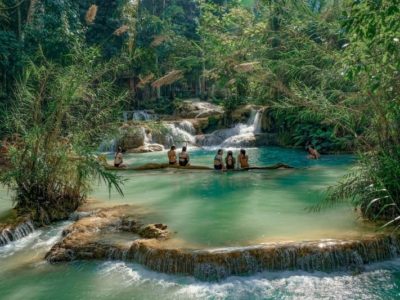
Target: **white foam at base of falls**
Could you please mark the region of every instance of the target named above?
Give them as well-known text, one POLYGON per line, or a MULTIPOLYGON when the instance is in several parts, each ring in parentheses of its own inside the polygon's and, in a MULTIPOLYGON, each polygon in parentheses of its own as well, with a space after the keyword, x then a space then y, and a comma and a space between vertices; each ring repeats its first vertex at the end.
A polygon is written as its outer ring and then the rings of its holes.
POLYGON ((184 121, 178 124, 167 124, 166 126, 168 130, 168 132, 166 136, 166 140, 169 147, 173 145, 178 146, 182 146, 187 144, 190 145, 194 145, 196 141, 196 139, 193 133, 195 130, 190 122, 186 122, 184 121))
MULTIPOLYGON (((150 271, 136 264, 117 262, 110 262, 102 263, 98 268, 101 278, 94 282, 98 287, 96 295, 101 295, 105 299, 110 291, 126 291, 121 295, 138 294, 138 289, 142 288, 141 299, 155 299, 161 293, 165 299, 279 299, 384 299, 377 294, 379 289, 393 291, 393 274, 390 270, 399 270, 400 261, 393 261, 374 265, 365 272, 356 275, 349 272, 338 272, 332 273, 316 272, 310 273, 302 271, 268 272, 262 272, 255 275, 242 277, 234 276, 218 282, 204 282, 196 280, 189 276, 180 276, 166 275, 150 271)), ((390 296, 385 299, 395 299, 390 296)))
POLYGON ((25 237, 34 232, 34 226, 32 222, 31 221, 27 221, 18 225, 14 228, 7 228, 3 229, 0 233, 0 246, 4 246, 14 241, 19 240, 25 237))
POLYGON ((253 110, 247 124, 240 123, 231 128, 218 130, 208 135, 201 136, 197 138, 197 143, 203 146, 208 147, 217 147, 215 146, 226 148, 232 147, 233 148, 244 146, 253 146, 255 143, 255 135, 261 132, 262 110, 257 111, 253 110))

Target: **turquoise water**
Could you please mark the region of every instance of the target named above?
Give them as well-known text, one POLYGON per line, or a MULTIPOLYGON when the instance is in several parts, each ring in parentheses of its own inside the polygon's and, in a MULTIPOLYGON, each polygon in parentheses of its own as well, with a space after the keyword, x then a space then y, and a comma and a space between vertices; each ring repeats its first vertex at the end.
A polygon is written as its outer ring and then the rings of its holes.
MULTIPOLYGON (((280 161, 294 165, 300 169, 292 170, 242 172, 230 174, 199 171, 170 171, 126 172, 125 197, 119 197, 113 192, 110 199, 105 188, 100 186, 92 193, 92 197, 100 200, 96 205, 127 203, 137 206, 138 215, 146 221, 166 222, 171 229, 177 232, 174 238, 190 245, 207 247, 249 244, 274 240, 297 240, 334 237, 352 237, 374 232, 373 228, 361 222, 351 208, 343 206, 312 215, 303 209, 318 201, 326 186, 337 181, 355 159, 350 156, 325 156, 319 161, 308 161, 302 151, 273 148, 249 150, 252 164, 271 164, 280 161)), ((271 299, 400 299, 400 259, 368 266, 363 273, 355 275, 348 273, 266 272, 246 277, 231 277, 219 282, 202 282, 188 276, 171 276, 150 271, 137 264, 121 262, 76 262, 68 264, 50 265, 43 260, 44 255, 60 237, 62 230, 71 222, 64 222, 36 231, 27 237, 0 249, 0 299, 32 299, 36 300, 59 299, 141 299, 271 299)), ((127 156, 127 161, 134 165, 165 159, 165 153, 127 156)), ((192 152, 193 163, 206 165, 212 162, 213 152, 202 151, 192 152)), ((9 204, 1 203, 0 210, 8 210, 9 204)), ((4 199, 10 196, 0 191, 4 199)))
MULTIPOLYGON (((349 206, 344 205, 317 213, 310 213, 307 209, 319 201, 327 187, 337 181, 354 161, 353 156, 324 156, 320 161, 310 161, 302 151, 277 148, 249 149, 250 164, 260 166, 283 162, 294 166, 298 169, 286 170, 264 170, 224 173, 213 171, 173 170, 139 171, 120 172, 126 179, 124 186, 124 198, 113 192, 111 198, 104 187, 97 187, 91 196, 106 204, 125 203, 136 205, 146 212, 144 219, 148 222, 161 222, 167 224, 176 233, 174 237, 194 247, 207 247, 236 246, 275 241, 296 241, 329 238, 339 238, 358 237, 375 230, 371 226, 362 222, 349 206)), ((130 165, 139 165, 149 162, 163 162, 166 158, 166 153, 151 153, 147 154, 126 156, 126 162, 130 165)), ((191 151, 192 165, 211 165, 215 151, 195 150, 191 151)))
POLYGON ((363 273, 356 275, 345 273, 267 272, 262 273, 247 277, 231 277, 223 281, 214 283, 202 282, 191 277, 173 276, 161 274, 147 270, 139 265, 120 262, 78 262, 60 265, 50 265, 42 260, 45 251, 60 233, 62 225, 38 232, 0 251, 0 299, 24 300, 31 299, 37 300, 68 299, 119 299, 241 299, 245 300, 262 299, 394 299, 400 298, 400 260, 392 261, 368 266, 363 273))

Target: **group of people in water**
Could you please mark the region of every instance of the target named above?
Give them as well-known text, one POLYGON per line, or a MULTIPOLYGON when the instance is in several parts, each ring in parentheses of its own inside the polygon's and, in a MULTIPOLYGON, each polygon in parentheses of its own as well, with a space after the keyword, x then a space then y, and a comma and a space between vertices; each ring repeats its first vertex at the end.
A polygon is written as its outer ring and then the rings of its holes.
MULTIPOLYGON (((236 168, 236 162, 237 160, 237 168, 249 168, 249 158, 244 149, 241 149, 239 154, 236 160, 233 155, 233 151, 228 151, 226 156, 224 160, 223 154, 223 150, 220 148, 214 158, 214 170, 227 170, 236 168)), ((190 165, 190 157, 186 146, 184 146, 179 154, 176 153, 176 147, 172 146, 167 154, 169 163, 171 165, 187 166, 190 165)))
MULTIPOLYGON (((247 154, 245 149, 241 149, 236 160, 232 151, 227 151, 226 157, 224 158, 224 153, 223 149, 219 149, 216 154, 214 158, 214 170, 232 170, 236 168, 240 169, 244 169, 249 168, 249 158, 247 154)), ((178 155, 176 151, 176 146, 171 146, 170 150, 167 153, 169 165, 178 165, 184 167, 190 165, 190 156, 185 145, 182 149, 178 155)), ((119 146, 114 158, 114 167, 119 168, 123 168, 127 166, 123 162, 122 148, 119 146)), ((318 151, 310 145, 306 147, 308 154, 308 159, 319 159, 320 155, 318 151)))

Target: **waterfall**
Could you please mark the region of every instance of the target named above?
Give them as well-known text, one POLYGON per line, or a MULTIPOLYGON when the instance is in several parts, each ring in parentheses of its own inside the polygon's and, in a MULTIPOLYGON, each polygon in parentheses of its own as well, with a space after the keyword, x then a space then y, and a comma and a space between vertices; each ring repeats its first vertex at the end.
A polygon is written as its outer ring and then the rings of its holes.
POLYGON ((343 271, 361 271, 366 264, 397 258, 400 254, 399 235, 381 235, 366 237, 356 240, 326 240, 301 242, 271 243, 252 246, 215 249, 195 250, 183 248, 170 248, 164 245, 162 240, 157 240, 151 237, 138 239, 132 234, 132 242, 123 243, 102 239, 100 232, 106 227, 102 228, 97 231, 88 231, 89 236, 78 231, 70 230, 71 237, 66 236, 62 242, 55 245, 46 255, 46 259, 51 262, 57 262, 87 259, 102 260, 118 260, 131 261, 141 264, 154 271, 163 273, 193 276, 201 280, 214 281, 223 279, 229 276, 238 276, 254 274, 258 272, 269 271, 301 270, 309 272, 320 271, 324 272, 343 271))
POLYGON ((170 147, 173 145, 178 146, 187 145, 185 144, 192 145, 196 145, 196 139, 195 135, 196 131, 194 127, 191 122, 185 120, 178 123, 166 124, 166 127, 168 132, 165 137, 166 141, 166 146, 170 147))
POLYGON ((135 241, 132 245, 128 258, 142 264, 155 271, 173 274, 191 275, 202 280, 220 280, 229 276, 248 275, 263 271, 301 270, 310 272, 315 271, 322 271, 327 272, 343 270, 361 270, 365 264, 396 258, 400 253, 398 237, 390 236, 369 237, 358 241, 337 241, 333 240, 297 243, 282 243, 245 247, 208 250, 195 250, 169 249, 155 246, 142 240, 135 241))
POLYGON ((255 115, 254 120, 252 126, 253 126, 253 130, 254 134, 258 134, 261 133, 262 123, 262 118, 263 110, 258 110, 255 115))
POLYGON ((116 152, 117 148, 117 140, 115 139, 111 139, 113 140, 104 141, 101 143, 98 149, 99 152, 116 152))
POLYGON ((20 239, 27 236, 33 232, 34 230, 34 226, 32 222, 31 221, 27 221, 15 226, 11 226, 7 228, 5 228, 0 231, 0 246, 4 246, 12 242, 20 239))
POLYGON ((142 133, 144 142, 144 145, 147 145, 152 143, 152 138, 151 133, 147 133, 145 128, 143 127, 140 128, 140 129, 142 133))
POLYGON ((256 134, 261 133, 261 125, 263 109, 260 110, 252 110, 249 120, 246 124, 240 123, 232 128, 218 130, 210 134, 197 137, 197 143, 203 146, 214 147, 212 146, 225 147, 245 147, 254 146, 256 141, 255 138, 256 134))
POLYGON ((158 119, 158 116, 155 114, 149 111, 145 110, 134 110, 132 111, 123 111, 123 120, 125 123, 131 120, 134 121, 147 121, 154 120, 158 119))
POLYGON ((137 110, 132 112, 133 116, 132 115, 132 120, 137 121, 147 121, 152 120, 156 117, 146 111, 142 110, 137 110))

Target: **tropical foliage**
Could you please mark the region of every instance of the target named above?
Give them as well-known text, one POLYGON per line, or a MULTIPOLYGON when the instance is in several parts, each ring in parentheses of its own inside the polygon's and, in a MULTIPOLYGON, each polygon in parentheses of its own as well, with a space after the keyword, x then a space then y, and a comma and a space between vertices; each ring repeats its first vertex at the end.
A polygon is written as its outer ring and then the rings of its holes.
POLYGON ((12 138, 12 144, 9 150, 10 165, 6 172, 2 173, 0 180, 16 192, 15 199, 17 210, 23 214, 29 213, 36 222, 47 223, 53 220, 62 219, 77 208, 85 199, 93 178, 98 177, 121 192, 120 181, 116 175, 106 170, 93 154, 105 132, 113 130, 113 122, 125 95, 116 91, 113 81, 117 67, 114 61, 102 64, 96 48, 73 53, 72 64, 64 67, 44 59, 40 64, 30 63, 26 68, 22 79, 17 86, 17 93, 6 121, 6 127, 12 138))
POLYGON ((396 218, 400 199, 399 177, 400 143, 399 71, 400 67, 400 0, 369 0, 361 1, 339 0, 230 0, 178 0, 58 1, 36 0, 24 1, 0 0, 0 92, 1 118, 8 121, 1 123, 1 135, 13 136, 15 141, 11 154, 14 173, 10 172, 2 179, 18 191, 17 201, 23 202, 37 185, 42 194, 48 180, 53 179, 57 189, 49 187, 61 200, 65 187, 77 199, 83 199, 87 189, 87 180, 94 174, 102 174, 110 182, 117 182, 93 160, 90 153, 99 142, 99 127, 103 133, 113 126, 109 123, 117 109, 149 108, 161 113, 172 113, 182 99, 196 97, 224 105, 227 112, 226 125, 230 125, 229 113, 240 105, 250 103, 268 106, 280 144, 299 148, 311 143, 322 152, 352 151, 361 154, 358 166, 340 186, 332 190, 324 205, 351 198, 367 217, 396 218), (60 174, 70 171, 72 181, 62 184, 60 174), (120 102, 125 90, 128 101, 120 102))

